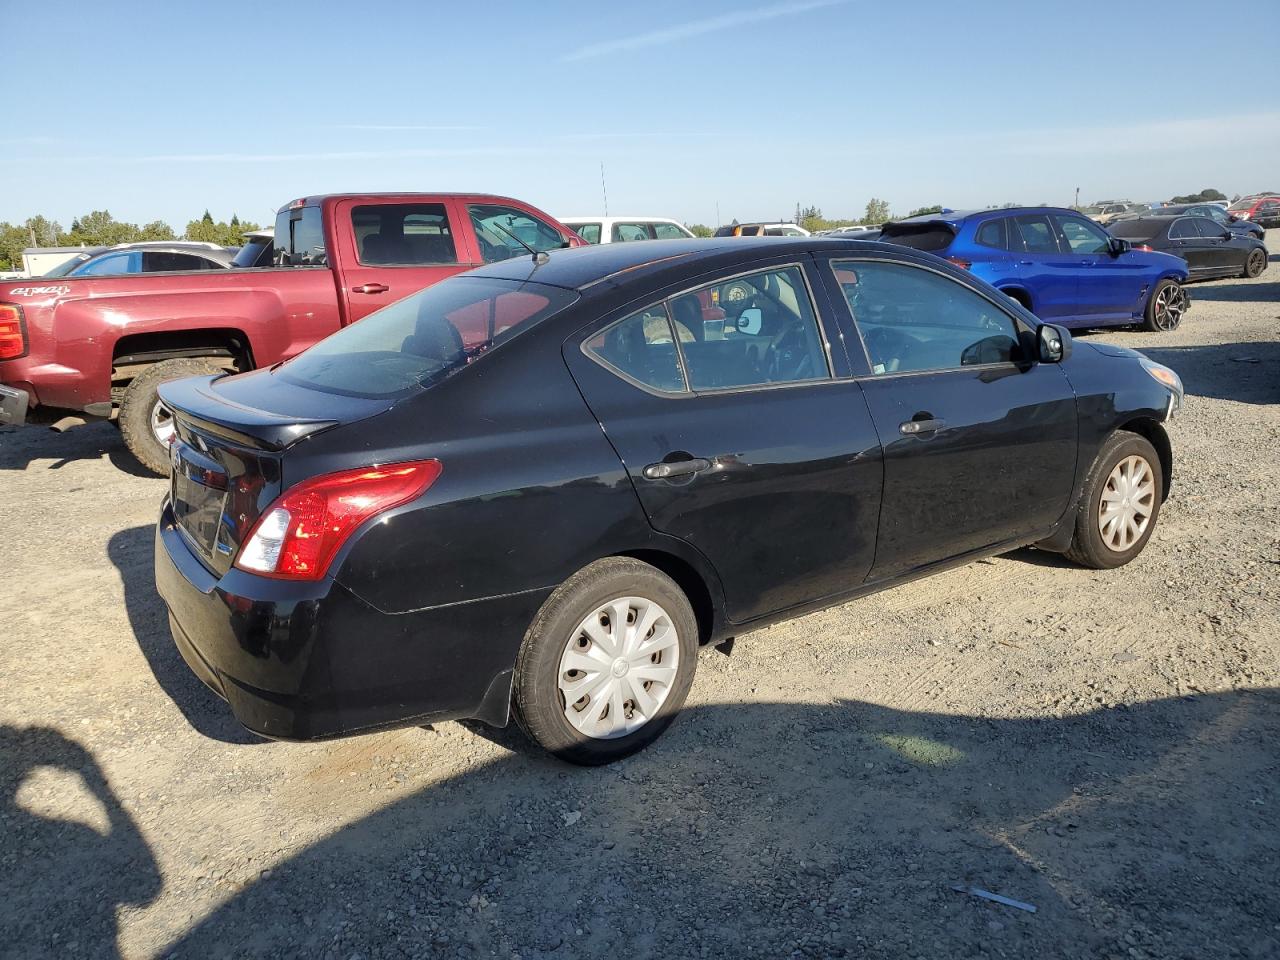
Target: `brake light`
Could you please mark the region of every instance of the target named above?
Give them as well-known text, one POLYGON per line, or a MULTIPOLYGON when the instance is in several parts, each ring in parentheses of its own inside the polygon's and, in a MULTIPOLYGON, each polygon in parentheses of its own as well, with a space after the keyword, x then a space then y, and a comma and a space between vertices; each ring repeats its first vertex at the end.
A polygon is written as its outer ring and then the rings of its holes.
POLYGON ((949 262, 963 269, 967 270, 971 269, 972 262, 958 257, 950 256, 945 258, 949 262))
POLYGON ((240 569, 269 576, 297 580, 318 580, 324 576, 337 552, 358 526, 376 515, 413 500, 426 491, 442 472, 439 460, 425 460, 343 471, 311 478, 285 491, 255 524, 235 563, 240 569))
POLYGON ((0 360, 13 359, 23 356, 27 349, 25 330, 21 308, 15 305, 5 304, 0 304, 0 360))
POLYGON ((1138 244, 1133 246, 1132 249, 1137 251, 1150 252, 1154 252, 1154 248, 1148 244, 1138 244))

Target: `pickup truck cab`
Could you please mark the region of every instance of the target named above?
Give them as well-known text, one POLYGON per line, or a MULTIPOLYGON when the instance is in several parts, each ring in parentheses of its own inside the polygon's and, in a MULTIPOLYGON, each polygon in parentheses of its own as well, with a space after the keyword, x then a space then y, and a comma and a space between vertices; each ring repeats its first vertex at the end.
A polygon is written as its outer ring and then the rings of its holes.
POLYGON ((342 327, 408 295, 474 266, 561 247, 585 245, 579 236, 543 212, 521 201, 492 195, 397 193, 393 194, 339 194, 297 199, 278 210, 270 266, 109 276, 45 278, 0 282, 0 424, 41 423, 63 429, 93 419, 114 419, 134 457, 155 473, 166 474, 173 421, 158 397, 159 384, 180 377, 266 367, 298 353, 342 327))

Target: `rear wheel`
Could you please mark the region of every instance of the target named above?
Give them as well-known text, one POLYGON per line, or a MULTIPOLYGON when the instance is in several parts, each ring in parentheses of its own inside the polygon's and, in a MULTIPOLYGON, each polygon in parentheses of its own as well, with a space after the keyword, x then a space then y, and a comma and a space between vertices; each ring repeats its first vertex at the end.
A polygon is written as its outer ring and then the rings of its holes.
POLYGON ((695 672, 698 644, 697 623, 687 598, 674 581, 650 565, 630 558, 608 558, 589 565, 561 585, 543 605, 526 635, 517 660, 514 684, 515 718, 529 737, 549 752, 572 763, 597 766, 630 755, 654 741, 672 721, 686 699, 695 672))
POLYGON ((1150 296, 1145 311, 1144 329, 1155 332, 1170 332, 1176 329, 1180 323, 1187 306, 1186 294, 1180 284, 1175 281, 1166 279, 1160 282, 1150 296))
POLYGON ((1250 253, 1246 261, 1244 271, 1244 277, 1251 279, 1255 278, 1261 275, 1265 269, 1267 264, 1267 252, 1261 249, 1254 249, 1250 253))
POLYGON ((142 465, 158 475, 167 476, 169 472, 169 446, 172 441, 174 428, 171 414, 164 406, 159 397, 158 388, 164 382, 185 377, 218 374, 226 371, 217 361, 207 358, 180 358, 155 364, 147 368, 130 382, 124 393, 117 419, 126 446, 142 465))
POLYGON ((1077 512, 1074 536, 1066 557, 1084 566, 1099 569, 1119 567, 1129 562, 1142 551, 1154 530, 1160 510, 1163 487, 1162 467, 1158 455, 1149 441, 1139 435, 1122 431, 1114 434, 1107 440, 1091 467, 1077 512))

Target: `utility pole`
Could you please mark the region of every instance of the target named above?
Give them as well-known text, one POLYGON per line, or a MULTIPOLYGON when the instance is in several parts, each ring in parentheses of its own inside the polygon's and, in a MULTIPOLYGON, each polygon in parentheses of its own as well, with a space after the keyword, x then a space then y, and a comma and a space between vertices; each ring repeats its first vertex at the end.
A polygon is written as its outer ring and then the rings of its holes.
POLYGON ((1075 190, 1075 202, 1074 207, 1079 210, 1079 199, 1080 189, 1078 186, 1075 190))
POLYGON ((607 191, 605 176, 605 168, 602 160, 600 163, 602 191, 604 206, 604 216, 608 216, 607 191))
POLYGON ((716 214, 715 223, 716 229, 721 225, 720 212, 719 202, 717 199, 715 207, 716 214))

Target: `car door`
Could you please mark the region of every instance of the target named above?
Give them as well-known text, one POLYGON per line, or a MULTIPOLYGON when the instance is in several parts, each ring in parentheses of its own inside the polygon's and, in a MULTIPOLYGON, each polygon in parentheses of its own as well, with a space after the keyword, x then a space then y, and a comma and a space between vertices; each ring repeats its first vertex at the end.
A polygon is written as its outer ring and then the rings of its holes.
POLYGON ((1248 244, 1225 226, 1206 216, 1191 217, 1201 240, 1205 247, 1205 254, 1208 265, 1215 274, 1230 275, 1239 273, 1243 268, 1248 244))
POLYGON ((1026 214, 1013 217, 1009 222, 1009 241, 1019 279, 1031 294, 1034 312, 1043 321, 1068 324, 1082 320, 1078 305, 1078 287, 1082 269, 1077 256, 1060 246, 1058 233, 1046 214, 1026 214))
POLYGON ((1076 465, 1078 428, 1075 395, 1061 367, 1028 359, 1023 352, 1033 331, 995 298, 926 265, 867 258, 834 260, 831 265, 847 306, 851 341, 864 345, 869 371, 860 383, 884 450, 884 485, 872 582, 899 577, 928 565, 998 544, 1027 542, 1046 535, 1069 508, 1076 465))
POLYGON ((1189 276, 1197 278, 1212 274, 1215 269, 1214 263, 1217 253, 1212 243, 1201 236, 1193 217, 1179 217, 1168 229, 1169 251, 1187 261, 1189 276))
POLYGON ((1059 234, 1059 240, 1078 260, 1083 269, 1076 294, 1079 312, 1100 321, 1131 318, 1139 308, 1140 297, 1148 284, 1147 273, 1149 268, 1134 257, 1124 253, 1112 254, 1110 234, 1085 217, 1069 214, 1053 214, 1051 218, 1059 234))
POLYGON ((451 197, 432 201, 416 200, 398 203, 345 200, 335 205, 336 233, 344 252, 340 260, 340 278, 348 306, 348 323, 356 321, 376 310, 468 268, 457 232, 458 212, 451 197))
POLYGON ((739 624, 788 607, 850 591, 862 583, 872 564, 881 493, 880 444, 865 403, 838 338, 832 338, 821 301, 813 297, 807 264, 795 259, 734 275, 728 271, 605 318, 566 341, 565 358, 586 400, 621 459, 653 528, 690 544, 705 555, 722 579, 728 619, 739 624), (681 316, 696 316, 708 292, 728 313, 722 328, 681 322, 681 316))

